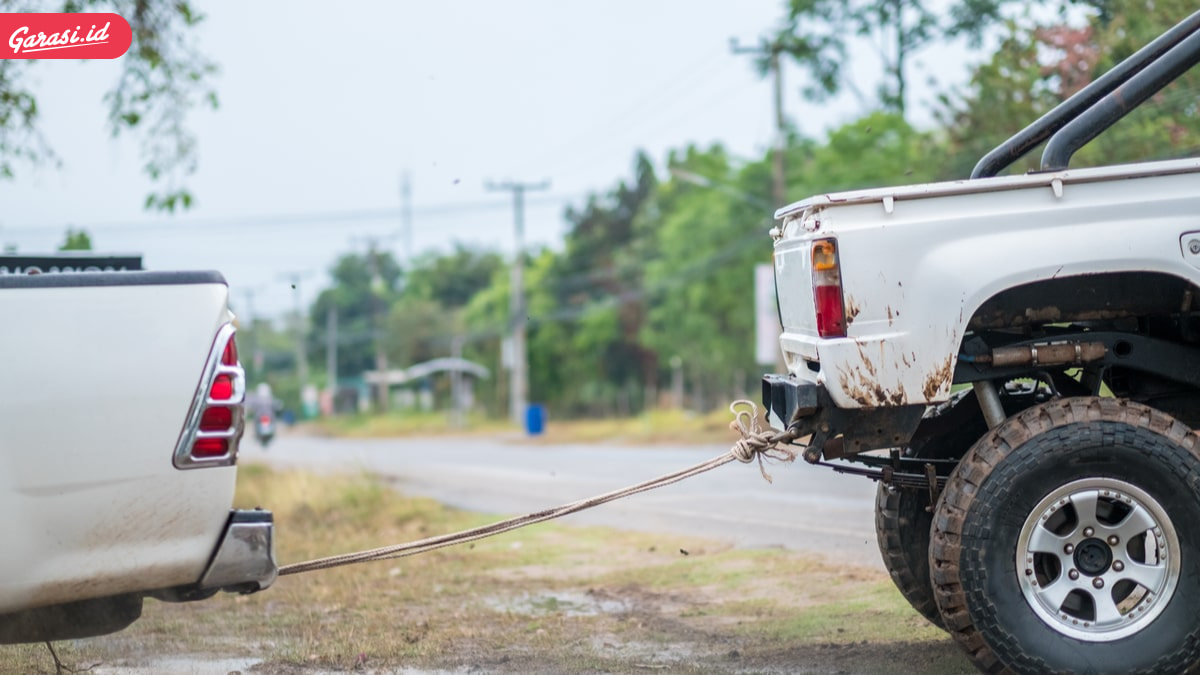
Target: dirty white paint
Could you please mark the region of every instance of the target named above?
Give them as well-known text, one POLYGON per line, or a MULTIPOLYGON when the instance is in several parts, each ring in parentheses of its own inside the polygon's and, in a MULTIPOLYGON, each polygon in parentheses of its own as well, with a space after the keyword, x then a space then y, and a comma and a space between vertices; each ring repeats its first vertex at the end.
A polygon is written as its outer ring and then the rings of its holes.
POLYGON ((226 308, 228 287, 216 283, 192 285, 77 287, 0 290, 0 312, 23 319, 2 337, 5 357, 0 363, 0 538, 0 612, 121 593, 197 582, 217 543, 232 503, 235 473, 232 467, 187 471, 176 470, 171 459, 219 325, 231 319, 226 308))
POLYGON ((957 352, 968 321, 980 305, 995 294, 1021 284, 1057 277, 1128 271, 1162 272, 1200 283, 1200 271, 1181 255, 1181 234, 1195 230, 1200 205, 1200 160, 1193 159, 862 191, 813 197, 780 210, 782 236, 774 248, 784 329, 780 341, 791 373, 805 380, 824 383, 838 407, 853 408, 942 402, 948 398, 957 352), (827 237, 837 238, 848 326, 847 338, 822 339, 817 336, 809 264, 811 240, 827 237))

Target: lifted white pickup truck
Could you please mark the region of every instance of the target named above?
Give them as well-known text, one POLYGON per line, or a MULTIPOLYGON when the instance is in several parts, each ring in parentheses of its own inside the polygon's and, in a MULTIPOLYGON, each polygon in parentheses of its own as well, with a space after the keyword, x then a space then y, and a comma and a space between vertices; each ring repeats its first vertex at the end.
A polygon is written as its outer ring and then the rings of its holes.
POLYGON ((1078 170, 1067 168, 1073 152, 1200 59, 1200 15, 1196 13, 985 157, 970 180, 816 196, 779 210, 774 256, 787 374, 764 376, 763 397, 775 423, 806 436, 806 460, 878 479, 877 525, 879 548, 897 586, 916 609, 951 633, 985 672, 1183 672, 1200 662, 1200 444, 1195 429, 1200 423, 1200 161, 1192 159, 1078 170), (1000 170, 1046 140, 1041 172, 996 178, 1000 170))
POLYGON ((271 513, 264 511, 232 511, 237 449, 243 426, 244 373, 239 364, 225 280, 214 272, 120 272, 0 276, 0 309, 11 320, 2 340, 6 355, 0 366, 0 540, 0 644, 85 637, 121 630, 139 617, 144 596, 179 602, 208 597, 222 589, 249 593, 269 586, 276 576, 271 513))

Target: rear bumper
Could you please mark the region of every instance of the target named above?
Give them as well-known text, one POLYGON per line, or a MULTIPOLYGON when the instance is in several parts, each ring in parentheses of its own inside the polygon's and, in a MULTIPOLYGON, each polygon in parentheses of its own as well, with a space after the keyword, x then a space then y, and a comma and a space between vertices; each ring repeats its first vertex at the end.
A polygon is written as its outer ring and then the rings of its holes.
POLYGON ((922 404, 912 405, 883 406, 868 408, 837 408, 823 384, 798 379, 794 376, 769 374, 762 377, 762 401, 768 412, 768 419, 774 425, 797 430, 799 438, 812 435, 806 443, 810 450, 805 452, 807 458, 811 453, 813 461, 819 457, 830 459, 872 450, 904 446, 908 444, 922 417, 926 406, 922 404))
POLYGON ((278 576, 278 567, 275 559, 272 512, 263 510, 233 510, 223 538, 199 583, 199 587, 204 590, 222 590, 234 592, 251 593, 268 588, 278 576))

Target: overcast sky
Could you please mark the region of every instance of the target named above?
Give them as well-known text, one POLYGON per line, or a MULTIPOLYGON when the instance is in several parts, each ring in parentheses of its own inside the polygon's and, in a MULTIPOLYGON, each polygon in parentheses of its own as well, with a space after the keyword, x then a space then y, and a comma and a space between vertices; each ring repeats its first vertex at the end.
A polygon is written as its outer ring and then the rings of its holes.
MULTIPOLYGON (((338 253, 366 249, 366 237, 377 236, 400 258, 404 253, 398 215, 401 171, 411 172, 415 250, 444 249, 458 241, 513 251, 511 197, 484 189, 486 180, 551 181, 550 191, 529 194, 527 242, 561 246, 564 207, 629 175, 634 153, 640 147, 661 163, 670 148, 721 141, 735 156, 756 157, 772 139, 771 89, 744 57, 730 54, 730 37, 752 44, 782 18, 782 0, 614 0, 582 2, 520 0, 480 2, 196 2, 207 17, 199 34, 201 47, 219 63, 220 110, 195 112, 190 123, 199 139, 199 170, 188 183, 198 202, 188 214, 167 218, 140 208, 151 184, 141 173, 136 141, 107 135, 102 97, 118 74, 116 62, 39 61, 32 68, 45 134, 64 162, 61 169, 19 167, 17 179, 0 183, 0 242, 30 253, 53 250, 70 224, 86 228, 100 251, 143 253, 150 269, 218 269, 226 275, 244 312, 247 291, 253 291, 256 314, 278 316, 294 303, 286 275, 300 273, 302 301, 311 302, 338 253)), ((794 66, 786 71, 788 113, 804 133, 815 135, 864 111, 851 100, 816 107, 799 99, 802 76, 794 66)))

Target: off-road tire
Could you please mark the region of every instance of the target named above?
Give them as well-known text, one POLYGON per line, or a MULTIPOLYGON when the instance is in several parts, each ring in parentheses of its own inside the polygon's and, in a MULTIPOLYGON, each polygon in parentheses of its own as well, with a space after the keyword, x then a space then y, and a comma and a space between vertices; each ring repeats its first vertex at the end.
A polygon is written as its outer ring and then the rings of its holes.
MULTIPOLYGON (((929 566, 930 531, 933 517, 928 488, 900 488, 880 483, 877 488, 875 525, 877 542, 883 562, 898 590, 914 609, 939 628, 944 628, 934 597, 929 566)), ((922 459, 955 459, 961 457, 987 430, 973 392, 965 391, 956 395, 943 405, 930 410, 922 424, 932 424, 932 433, 923 436, 906 452, 907 456, 922 459)))
POLYGON ((934 596, 930 578, 929 558, 930 532, 933 516, 926 508, 930 503, 927 489, 896 488, 880 483, 877 488, 875 524, 877 541, 883 562, 897 588, 910 605, 929 621, 940 628, 944 628, 934 596))
POLYGON ((1066 672, 1181 673, 1200 663, 1200 627, 1195 610, 1200 601, 1200 504, 1200 451, 1191 429, 1164 413, 1124 400, 1079 397, 1046 402, 1014 416, 981 438, 960 462, 939 499, 934 515, 930 563, 935 596, 945 626, 982 672, 1066 672), (1076 639, 1037 615, 1018 579, 1016 553, 1023 523, 1035 518, 1046 498, 1079 480, 1122 481, 1139 489, 1158 504, 1178 537, 1178 551, 1168 551, 1179 559, 1177 582, 1157 613, 1134 634, 1105 641, 1076 639))

